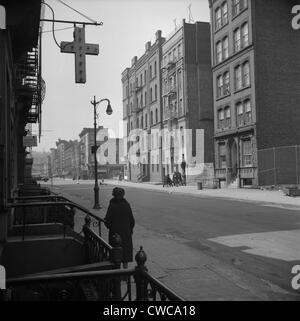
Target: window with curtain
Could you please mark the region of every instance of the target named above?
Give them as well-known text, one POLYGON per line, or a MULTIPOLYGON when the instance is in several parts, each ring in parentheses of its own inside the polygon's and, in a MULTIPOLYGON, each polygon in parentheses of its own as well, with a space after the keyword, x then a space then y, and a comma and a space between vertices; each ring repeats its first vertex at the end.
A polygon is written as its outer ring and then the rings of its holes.
POLYGON ((226 95, 230 94, 230 77, 229 72, 225 72, 223 77, 224 81, 223 79, 224 83, 224 95, 226 95))
POLYGON ((223 93, 223 76, 221 75, 220 74, 217 78, 217 97, 221 97, 223 93))

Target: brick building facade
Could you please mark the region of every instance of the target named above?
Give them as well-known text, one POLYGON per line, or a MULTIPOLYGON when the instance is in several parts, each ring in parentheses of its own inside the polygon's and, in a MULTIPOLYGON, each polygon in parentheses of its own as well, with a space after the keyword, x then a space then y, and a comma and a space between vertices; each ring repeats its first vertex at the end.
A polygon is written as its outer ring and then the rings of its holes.
POLYGON ((183 20, 181 25, 166 39, 161 36, 161 31, 157 31, 155 44, 147 42, 144 55, 140 58, 134 57, 131 68, 126 68, 122 74, 123 94, 123 117, 126 129, 125 138, 127 142, 127 175, 129 180, 161 182, 165 174, 172 174, 176 170, 181 170, 180 165, 184 157, 191 169, 189 173, 194 177, 202 171, 205 164, 213 162, 213 123, 212 90, 210 50, 210 28, 208 23, 198 22, 194 24, 188 24, 183 20), (196 142, 195 135, 196 129, 200 130, 201 139, 196 142), (187 135, 186 128, 191 130, 191 136, 187 135), (201 151, 196 156, 196 150, 201 151), (196 164, 200 165, 201 169, 197 168, 196 164))
POLYGON ((300 61, 296 56, 300 49, 300 37, 291 27, 290 21, 291 17, 290 13, 295 1, 285 1, 235 0, 231 1, 215 0, 210 2, 212 27, 211 32, 213 81, 214 87, 215 149, 215 175, 221 184, 234 186, 259 185, 296 184, 299 170, 299 149, 295 146, 300 143, 300 112, 299 108, 300 100, 300 61), (291 157, 284 160, 284 155, 287 151, 291 157))

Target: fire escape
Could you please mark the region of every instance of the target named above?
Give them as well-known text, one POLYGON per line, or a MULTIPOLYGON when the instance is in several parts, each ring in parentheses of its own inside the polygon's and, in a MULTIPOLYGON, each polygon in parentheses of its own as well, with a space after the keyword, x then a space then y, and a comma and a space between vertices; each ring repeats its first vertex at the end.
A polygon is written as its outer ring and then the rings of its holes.
POLYGON ((45 83, 41 76, 41 66, 40 61, 39 48, 35 47, 30 51, 25 54, 16 64, 16 86, 20 99, 26 101, 26 110, 24 110, 25 120, 26 123, 39 123, 39 138, 41 134, 41 105, 45 95, 45 83))

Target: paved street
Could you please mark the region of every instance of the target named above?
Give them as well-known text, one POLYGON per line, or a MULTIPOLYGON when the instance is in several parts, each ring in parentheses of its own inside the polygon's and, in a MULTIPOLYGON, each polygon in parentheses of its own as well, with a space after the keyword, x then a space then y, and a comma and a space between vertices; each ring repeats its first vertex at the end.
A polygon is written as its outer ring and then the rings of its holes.
MULTIPOLYGON (((151 273, 184 297, 191 300, 270 300, 299 299, 299 293, 291 289, 291 268, 296 264, 300 264, 300 214, 298 210, 275 206, 207 197, 198 198, 192 195, 168 193, 159 191, 133 187, 125 187, 127 200, 131 203, 136 221, 134 240, 135 252, 141 244, 148 256, 147 265, 151 273)), ((53 190, 91 209, 93 204, 93 183, 64 182, 61 180, 54 183, 53 190)), ((100 185, 100 201, 103 208, 97 213, 104 218, 113 185, 100 185)))

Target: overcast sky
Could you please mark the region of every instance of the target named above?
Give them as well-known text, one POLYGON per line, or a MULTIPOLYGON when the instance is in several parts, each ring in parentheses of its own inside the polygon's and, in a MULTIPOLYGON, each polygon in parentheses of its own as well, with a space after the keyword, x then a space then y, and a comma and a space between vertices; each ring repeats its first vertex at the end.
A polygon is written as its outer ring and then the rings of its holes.
MULTIPOLYGON (((75 84, 74 54, 61 53, 53 39, 51 30, 52 24, 48 22, 44 23, 42 62, 42 75, 46 83, 46 94, 42 109, 42 135, 40 144, 33 150, 46 151, 55 146, 55 142, 58 138, 70 140, 79 139, 78 135, 83 127, 93 127, 93 107, 90 102, 95 95, 97 100, 104 98, 110 98, 113 110, 113 115, 109 116, 105 114, 106 102, 101 103, 98 107, 99 113, 98 124, 110 128, 116 132, 116 136, 122 136, 118 133, 119 123, 122 119, 122 97, 121 74, 126 67, 130 67, 132 56, 140 56, 144 53, 145 43, 149 41, 154 42, 156 30, 162 30, 162 36, 167 37, 175 28, 174 18, 177 25, 184 19, 189 23, 189 13, 188 6, 191 5, 191 13, 194 21, 209 21, 209 11, 208 0, 63 0, 63 1, 92 19, 103 22, 103 26, 86 26, 86 42, 99 44, 100 52, 98 56, 87 56, 87 82, 83 84, 75 84)), ((56 0, 45 0, 54 10, 56 19, 87 21, 84 17, 71 10, 56 0)), ((73 41, 73 29, 54 32, 58 41, 73 41)), ((46 7, 45 12, 45 18, 52 19, 51 11, 46 7)), ((70 27, 70 25, 56 23, 55 29, 70 27)))

